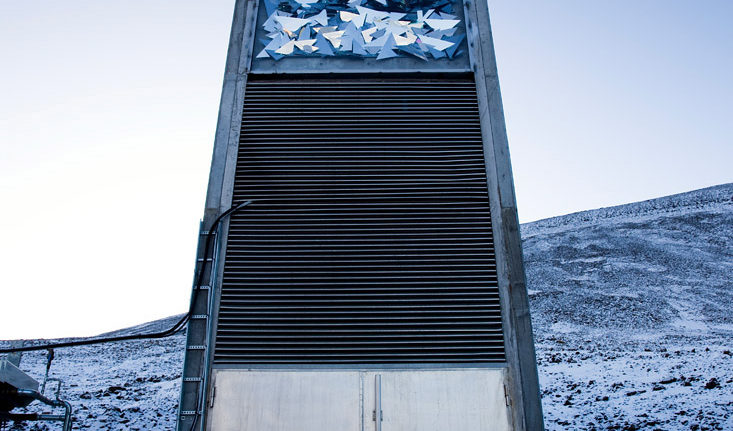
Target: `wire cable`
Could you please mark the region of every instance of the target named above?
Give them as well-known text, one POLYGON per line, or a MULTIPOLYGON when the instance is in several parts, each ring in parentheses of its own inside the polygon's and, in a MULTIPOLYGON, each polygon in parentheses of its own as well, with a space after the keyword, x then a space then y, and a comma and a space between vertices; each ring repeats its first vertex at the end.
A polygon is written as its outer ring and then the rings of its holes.
POLYGON ((189 310, 177 323, 167 330, 152 333, 142 334, 134 334, 121 336, 97 338, 46 344, 13 348, 0 349, 0 354, 19 352, 23 352, 98 344, 131 340, 154 339, 164 338, 175 334, 183 329, 194 313, 194 309, 203 280, 206 264, 206 260, 210 250, 215 233, 223 219, 241 210, 245 207, 253 203, 253 200, 249 200, 230 208, 218 216, 208 231, 205 243, 202 264, 198 271, 194 291, 189 310))

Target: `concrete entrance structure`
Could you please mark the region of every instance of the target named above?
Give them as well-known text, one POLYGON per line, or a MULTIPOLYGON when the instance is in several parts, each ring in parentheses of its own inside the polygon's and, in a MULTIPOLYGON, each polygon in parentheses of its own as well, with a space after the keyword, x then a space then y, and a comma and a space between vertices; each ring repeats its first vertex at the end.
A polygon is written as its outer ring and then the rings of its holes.
MULTIPOLYGON (((195 313, 189 324, 178 430, 543 430, 538 380, 510 161, 487 3, 461 2, 440 2, 439 19, 451 22, 424 23, 428 9, 423 3, 359 2, 330 3, 322 9, 328 21, 319 22, 307 2, 304 14, 293 8, 282 12, 283 3, 236 0, 202 231, 202 236, 214 218, 244 198, 261 199, 252 205, 252 219, 262 227, 269 216, 273 223, 291 213, 296 227, 279 227, 297 237, 300 214, 282 202, 289 190, 277 182, 277 195, 248 196, 258 191, 259 174, 268 185, 282 180, 278 171, 306 176, 291 181, 310 181, 308 178, 327 174, 337 185, 340 177, 377 178, 377 168, 313 167, 305 162, 275 169, 282 165, 247 165, 242 145, 251 145, 252 161, 268 157, 267 128, 254 114, 255 123, 246 123, 253 110, 269 109, 255 103, 270 103, 274 108, 285 106, 281 99, 301 100, 289 122, 271 116, 262 121, 287 127, 300 121, 322 121, 327 125, 332 118, 304 117, 314 100, 301 93, 272 101, 265 90, 250 97, 257 88, 281 88, 282 81, 297 86, 299 82, 335 83, 367 83, 383 90, 409 80, 427 85, 474 82, 484 193, 486 196, 491 273, 481 273, 486 268, 469 265, 465 260, 452 266, 448 260, 459 258, 437 253, 421 262, 412 256, 408 262, 423 269, 444 258, 449 271, 438 270, 434 266, 415 276, 416 271, 403 260, 372 265, 337 286, 355 295, 366 295, 375 284, 385 294, 378 300, 391 307, 385 292, 392 287, 406 296, 413 285, 433 304, 440 303, 426 292, 451 283, 461 284, 460 277, 475 277, 469 280, 487 280, 486 292, 496 290, 496 317, 500 319, 498 339, 490 346, 486 340, 470 338, 475 333, 484 333, 484 323, 493 317, 490 305, 469 309, 464 300, 460 306, 451 305, 444 322, 436 313, 420 320, 405 318, 410 309, 400 309, 390 314, 372 306, 331 309, 319 302, 318 317, 312 317, 304 305, 296 318, 273 317, 253 302, 233 302, 232 297, 252 298, 251 290, 267 295, 269 307, 276 297, 288 296, 272 293, 292 289, 293 295, 305 298, 303 304, 310 304, 307 293, 333 285, 342 278, 327 273, 319 282, 316 272, 317 256, 298 256, 310 263, 290 268, 285 276, 277 268, 295 261, 286 247, 267 252, 269 257, 257 264, 255 251, 274 246, 283 240, 274 236, 248 243, 254 229, 245 225, 244 216, 232 221, 226 219, 217 235, 217 247, 212 256, 199 256, 199 271, 205 271, 205 288, 194 296, 195 313), (385 29, 386 46, 369 47, 366 37, 347 36, 355 31, 375 34, 385 29), (330 337, 333 332, 363 321, 363 313, 369 314, 372 327, 349 330, 344 337, 330 337), (339 322, 330 328, 302 331, 296 322, 339 322), (456 325, 465 342, 453 342, 440 325, 456 325), (311 46, 337 51, 350 43, 351 52, 334 53, 334 56, 317 55, 311 46), (370 11, 393 8, 402 11, 383 18, 370 18, 370 11), (417 324, 436 333, 434 338, 421 338, 417 324), (243 253, 254 257, 246 261, 246 272, 236 257, 243 253), (404 45, 392 46, 387 32, 400 25, 392 37, 404 45), (339 320, 327 313, 349 313, 349 320, 339 320), (266 24, 273 15, 285 24, 266 24), (236 240, 230 238, 231 229, 237 229, 236 240), (363 43, 364 53, 352 44, 363 43), (455 28, 439 30, 459 21, 455 28), (462 318, 477 325, 460 324, 462 318), (355 18, 361 26, 349 26, 355 18), (414 344, 399 344, 401 338, 414 344), (331 23, 342 23, 327 31, 331 23), (465 31, 465 38, 455 36, 465 31)), ((448 99, 422 104, 418 86, 397 102, 385 95, 385 125, 394 119, 389 115, 407 115, 403 129, 393 129, 394 136, 406 133, 409 138, 390 138, 396 149, 406 139, 429 139, 426 152, 410 153, 404 149, 405 167, 411 163, 421 168, 392 174, 391 168, 380 168, 387 179, 377 179, 382 184, 393 176, 425 175, 423 182, 454 169, 459 178, 462 164, 449 165, 456 157, 442 158, 440 137, 422 135, 413 122, 420 121, 420 109, 435 113, 437 121, 447 121, 453 110, 443 106, 463 89, 446 91, 448 99), (434 157, 439 163, 422 162, 434 157)), ((396 236, 402 233, 391 225, 384 224, 347 237, 352 248, 323 257, 334 275, 376 259, 363 247, 354 245, 358 239, 370 238, 370 232, 394 229, 396 236), (354 253, 348 266, 343 254, 354 253)), ((369 205, 388 208, 381 213, 366 213, 370 219, 390 216, 386 193, 375 201, 360 201, 355 197, 374 190, 355 187, 345 202, 354 207, 348 211, 367 211, 369 205)), ((287 139, 300 142, 296 129, 272 130, 278 144, 290 149, 284 157, 288 160, 323 157, 321 153, 292 153, 301 150, 287 139)), ((423 204, 428 211, 443 203, 438 196, 429 202, 409 194, 412 189, 407 181, 389 183, 390 193, 401 193, 408 211, 423 204)), ((325 239, 307 243, 302 238, 288 247, 311 249, 342 240, 345 231, 318 225, 325 239)), ((435 218, 437 229, 432 239, 409 234, 402 245, 416 239, 443 244, 437 235, 450 229, 464 229, 460 223, 435 218)), ((357 105, 342 102, 363 118, 376 115, 371 107, 364 111, 357 104, 369 105, 369 90, 356 94, 357 105)), ((384 145, 379 150, 359 150, 347 163, 358 164, 358 157, 371 157, 384 167, 384 145)), ((460 237, 449 245, 457 256, 471 253, 470 237, 460 237)), ((341 195, 328 195, 328 183, 318 190, 319 199, 341 199, 341 195)), ((403 256, 403 251, 390 251, 389 236, 381 239, 386 254, 403 256)), ((349 133, 354 123, 346 122, 341 133, 365 134, 365 127, 349 133)), ((333 226, 351 225, 342 210, 333 226)), ((305 202, 309 211, 324 212, 321 203, 305 202)), ((460 189, 460 180, 449 204, 468 191, 460 189)), ((333 304, 346 303, 348 298, 336 291, 333 304)), ((340 137, 323 139, 329 151, 341 151, 329 142, 340 137)), ((438 292, 449 296, 453 291, 463 294, 469 291, 449 288, 438 292)), ((447 135, 445 147, 458 141, 447 135)), ((368 145, 377 145, 375 135, 370 137, 368 145)), ((416 217, 410 226, 424 225, 416 217)), ((334 100, 323 106, 340 105, 334 100)), ((464 153, 477 153, 467 146, 464 153)), ((330 133, 327 127, 316 133, 330 133)))

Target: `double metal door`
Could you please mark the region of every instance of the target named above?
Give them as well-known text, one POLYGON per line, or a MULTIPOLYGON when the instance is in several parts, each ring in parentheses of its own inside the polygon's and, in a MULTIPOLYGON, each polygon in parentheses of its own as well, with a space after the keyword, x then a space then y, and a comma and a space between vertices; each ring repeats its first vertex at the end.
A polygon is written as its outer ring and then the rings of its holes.
POLYGON ((511 429, 504 391, 504 369, 458 369, 413 371, 392 370, 318 371, 281 371, 217 370, 214 374, 214 397, 210 404, 207 429, 214 431, 441 431, 450 430, 473 431, 503 431, 511 429))

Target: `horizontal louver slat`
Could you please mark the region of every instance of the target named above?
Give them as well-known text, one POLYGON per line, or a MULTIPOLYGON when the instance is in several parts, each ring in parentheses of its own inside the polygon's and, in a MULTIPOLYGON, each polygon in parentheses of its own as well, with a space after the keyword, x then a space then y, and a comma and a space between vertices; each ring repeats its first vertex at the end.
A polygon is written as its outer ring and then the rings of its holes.
POLYGON ((259 78, 247 82, 232 201, 257 200, 244 211, 231 217, 217 321, 214 360, 216 364, 412 364, 504 362, 504 350, 496 268, 481 133, 475 87, 471 80, 271 80, 259 78))

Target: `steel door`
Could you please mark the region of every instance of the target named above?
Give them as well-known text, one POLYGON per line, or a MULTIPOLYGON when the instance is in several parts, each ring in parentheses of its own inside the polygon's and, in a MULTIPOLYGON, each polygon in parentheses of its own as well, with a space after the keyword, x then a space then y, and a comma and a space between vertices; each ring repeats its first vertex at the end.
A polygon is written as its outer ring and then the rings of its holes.
POLYGON ((222 370, 214 373, 215 383, 208 429, 214 431, 442 431, 450 430, 471 431, 503 431, 511 429, 504 394, 504 369, 453 369, 415 371, 393 370, 371 371, 276 371, 222 370))

